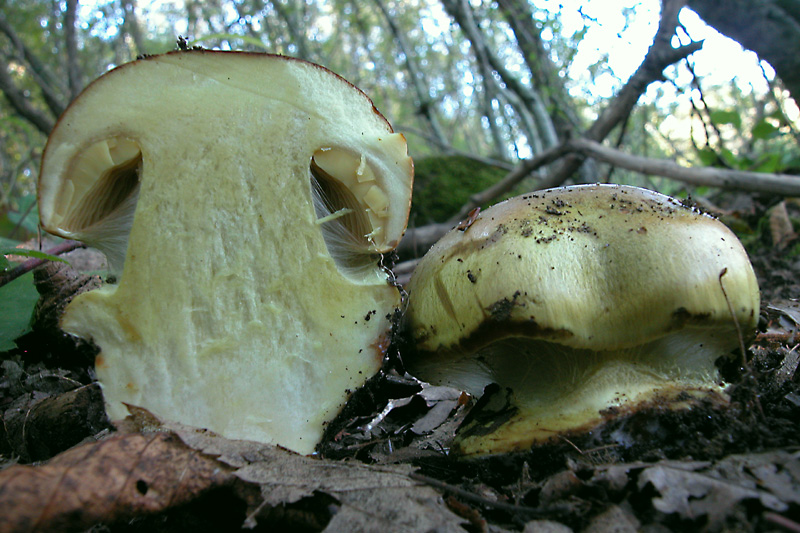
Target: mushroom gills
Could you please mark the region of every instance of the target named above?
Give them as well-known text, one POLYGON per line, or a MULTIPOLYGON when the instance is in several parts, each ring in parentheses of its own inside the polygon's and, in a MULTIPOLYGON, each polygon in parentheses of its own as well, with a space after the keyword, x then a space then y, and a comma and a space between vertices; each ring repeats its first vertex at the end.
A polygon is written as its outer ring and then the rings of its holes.
POLYGON ((337 268, 345 277, 353 281, 375 277, 375 265, 379 263, 380 254, 371 249, 370 235, 375 231, 366 207, 356 198, 356 194, 345 184, 348 178, 340 179, 342 170, 337 168, 325 170, 317 162, 319 152, 311 159, 310 176, 313 204, 317 218, 316 222, 320 225, 325 245, 337 268), (331 174, 338 169, 337 175, 331 174))
POLYGON ((58 206, 58 211, 62 217, 59 226, 69 237, 85 242, 98 249, 106 255, 111 271, 119 277, 123 269, 129 233, 133 223, 133 218, 138 199, 143 160, 141 150, 136 142, 125 138, 110 138, 94 143, 84 150, 70 168, 70 179, 64 182, 62 199, 58 206))
MULTIPOLYGON (((670 399, 685 391, 694 396, 717 395, 724 391, 715 364, 719 358, 728 355, 731 337, 736 335, 735 327, 731 326, 702 331, 690 329, 671 333, 642 345, 617 349, 595 350, 570 347, 539 339, 512 337, 497 340, 473 352, 453 351, 438 354, 439 360, 425 356, 413 358, 408 369, 413 375, 425 375, 432 384, 452 386, 479 397, 490 383, 499 383, 511 390, 513 406, 519 414, 488 435, 476 437, 469 427, 460 432, 454 445, 464 453, 484 453, 483 446, 494 451, 521 450, 565 432, 581 431, 603 422, 603 411, 614 408, 634 410, 646 402, 658 398, 670 399), (502 440, 508 441, 503 450, 502 440)), ((677 409, 686 405, 678 401, 671 405, 677 409)))

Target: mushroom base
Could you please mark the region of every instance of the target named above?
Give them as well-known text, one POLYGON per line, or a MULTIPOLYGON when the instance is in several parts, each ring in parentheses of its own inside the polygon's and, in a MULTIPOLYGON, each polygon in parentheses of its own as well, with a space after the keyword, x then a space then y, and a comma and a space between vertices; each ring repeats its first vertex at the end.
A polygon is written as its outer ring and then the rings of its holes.
POLYGON ((589 430, 618 413, 629 412, 657 399, 671 408, 680 409, 691 405, 691 398, 712 395, 724 398, 724 385, 720 380, 715 361, 722 356, 730 355, 732 339, 736 339, 735 329, 731 326, 708 331, 681 330, 640 346, 600 351, 574 348, 536 339, 510 338, 495 342, 471 354, 451 352, 444 365, 440 356, 436 370, 418 364, 426 359, 419 356, 409 370, 430 377, 432 382, 452 386, 479 396, 487 384, 496 383, 510 390, 507 406, 492 406, 495 416, 475 416, 459 429, 454 445, 456 451, 463 454, 500 453, 525 449, 563 434, 589 430))

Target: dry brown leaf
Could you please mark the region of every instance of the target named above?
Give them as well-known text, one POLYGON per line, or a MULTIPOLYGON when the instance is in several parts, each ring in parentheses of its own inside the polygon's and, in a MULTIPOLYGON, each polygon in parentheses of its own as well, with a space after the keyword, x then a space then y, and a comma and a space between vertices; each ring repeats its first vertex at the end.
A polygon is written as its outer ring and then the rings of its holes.
POLYGON ((781 251, 793 240, 797 237, 790 217, 788 213, 785 200, 772 208, 769 212, 769 226, 773 244, 781 251))
POLYGON ((131 407, 133 413, 120 428, 134 433, 118 434, 103 441, 79 447, 64 453, 43 466, 14 466, 0 473, 0 532, 81 530, 98 523, 112 524, 118 521, 163 512, 195 499, 212 489, 224 486, 253 487, 256 491, 238 491, 237 496, 248 500, 250 515, 244 526, 253 525, 335 531, 462 531, 463 520, 449 510, 436 490, 410 478, 410 466, 374 466, 302 456, 274 446, 250 442, 228 440, 207 431, 174 424, 162 423, 147 411, 131 407))
POLYGON ((351 462, 327 460, 298 455, 274 446, 242 441, 228 440, 207 432, 170 424, 174 431, 191 447, 205 454, 218 456, 221 462, 238 469, 234 474, 242 480, 260 485, 263 504, 252 512, 248 525, 269 523, 275 518, 273 511, 294 504, 311 501, 326 505, 329 519, 323 531, 397 532, 408 531, 464 531, 462 525, 465 521, 449 510, 436 490, 408 477, 413 470, 411 466, 380 466, 351 462))
POLYGON ((666 514, 676 514, 686 519, 694 519, 704 516, 708 517, 709 530, 716 530, 724 524, 727 517, 732 516, 740 502, 747 500, 759 502, 763 509, 780 512, 786 511, 795 498, 792 494, 796 491, 800 480, 793 477, 798 471, 798 457, 785 452, 777 452, 770 454, 754 454, 729 457, 707 469, 692 470, 688 465, 668 464, 657 464, 642 471, 637 481, 641 491, 649 483, 660 496, 652 499, 653 507, 666 514), (784 490, 791 485, 792 490, 784 490))
POLYGON ((0 473, 0 532, 32 531, 59 531, 84 529, 98 523, 111 523, 124 519, 158 512, 187 502, 213 487, 218 487, 234 482, 231 470, 213 459, 189 448, 173 433, 155 433, 147 435, 138 434, 116 435, 106 440, 81 446, 60 454, 47 464, 39 466, 13 466, 0 473))

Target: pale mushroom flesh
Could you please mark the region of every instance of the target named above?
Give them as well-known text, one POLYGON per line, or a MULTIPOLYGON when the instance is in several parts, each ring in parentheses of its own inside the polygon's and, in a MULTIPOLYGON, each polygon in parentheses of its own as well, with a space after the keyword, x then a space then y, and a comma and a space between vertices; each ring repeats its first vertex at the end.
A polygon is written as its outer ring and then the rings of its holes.
POLYGON ((414 171, 403 136, 395 132, 362 92, 332 72, 311 63, 275 55, 194 50, 149 57, 115 69, 94 82, 69 107, 50 136, 44 155, 38 192, 43 228, 56 235, 83 240, 105 252, 120 281, 76 297, 61 319, 64 331, 93 340, 101 350, 95 365, 112 420, 126 416, 125 403, 144 407, 161 417, 212 430, 225 436, 280 444, 303 454, 312 452, 324 429, 352 393, 380 368, 393 312, 400 297, 381 263, 381 254, 394 248, 405 230, 414 171))

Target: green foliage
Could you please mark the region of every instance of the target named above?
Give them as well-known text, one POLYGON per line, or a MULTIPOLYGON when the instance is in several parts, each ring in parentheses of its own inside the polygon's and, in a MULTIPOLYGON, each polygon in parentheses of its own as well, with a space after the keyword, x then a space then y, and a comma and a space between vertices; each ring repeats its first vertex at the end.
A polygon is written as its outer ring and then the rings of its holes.
POLYGON ((736 129, 741 128, 742 123, 741 116, 737 110, 716 110, 709 113, 709 117, 712 122, 717 125, 728 124, 733 125, 736 129))
POLYGON ((485 189, 498 181, 506 174, 505 170, 462 156, 435 156, 415 160, 415 178, 410 223, 418 226, 433 222, 444 222, 454 215, 468 201, 470 196, 485 189))
POLYGON ((7 351, 14 348, 14 340, 30 330, 30 323, 33 311, 39 296, 33 284, 33 274, 29 273, 0 288, 0 352, 7 351))
POLYGON ((38 259, 61 262, 69 265, 69 262, 64 259, 57 256, 34 250, 21 249, 12 247, 0 247, 0 270, 8 270, 11 266, 9 260, 4 256, 9 255, 38 259))

